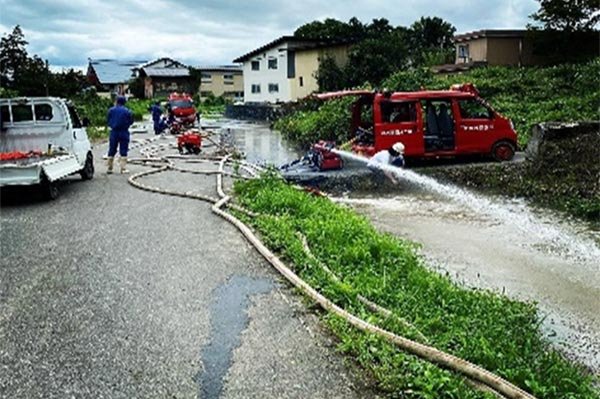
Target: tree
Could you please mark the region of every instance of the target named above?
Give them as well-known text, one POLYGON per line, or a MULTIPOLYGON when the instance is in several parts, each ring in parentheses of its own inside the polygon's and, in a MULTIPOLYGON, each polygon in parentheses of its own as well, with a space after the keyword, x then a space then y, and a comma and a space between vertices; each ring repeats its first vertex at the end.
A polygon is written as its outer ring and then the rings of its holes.
POLYGON ((315 76, 320 91, 323 92, 340 90, 346 87, 347 81, 344 68, 340 67, 332 57, 325 57, 319 64, 319 66, 315 76))
POLYGON ((13 84, 18 73, 26 64, 28 57, 26 49, 27 42, 19 25, 17 25, 10 34, 3 36, 0 41, 0 85, 3 87, 12 89, 13 84))
POLYGON ((434 60, 434 62, 443 61, 440 63, 449 62, 452 60, 454 53, 453 36, 456 30, 453 25, 438 17, 421 17, 420 20, 414 22, 409 29, 409 38, 411 46, 410 50, 414 64, 418 65, 429 64, 434 60))
POLYGON ((552 30, 563 30, 568 32, 579 31, 589 31, 594 29, 600 20, 600 2, 597 0, 537 0, 540 4, 540 9, 535 13, 529 16, 535 21, 542 24, 545 29, 552 30))
POLYGON ((363 38, 365 34, 365 26, 356 18, 351 18, 348 23, 346 23, 332 18, 328 18, 323 21, 314 21, 303 25, 296 29, 294 36, 303 38, 312 39, 343 40, 359 40, 363 38))

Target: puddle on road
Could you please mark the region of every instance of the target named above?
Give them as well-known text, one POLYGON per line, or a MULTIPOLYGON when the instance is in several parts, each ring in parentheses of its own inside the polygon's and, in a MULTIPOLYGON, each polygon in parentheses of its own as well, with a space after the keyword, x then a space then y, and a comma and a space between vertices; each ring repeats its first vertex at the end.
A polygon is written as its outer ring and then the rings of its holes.
POLYGON ((210 307, 211 321, 211 329, 208 344, 201 350, 201 360, 203 364, 203 369, 196 377, 199 387, 199 398, 208 399, 219 398, 223 388, 223 379, 230 367, 234 349, 239 346, 243 330, 247 327, 249 320, 247 312, 250 302, 250 296, 267 293, 273 289, 273 284, 270 280, 249 278, 248 276, 234 275, 225 284, 217 288, 214 293, 214 299, 210 307))

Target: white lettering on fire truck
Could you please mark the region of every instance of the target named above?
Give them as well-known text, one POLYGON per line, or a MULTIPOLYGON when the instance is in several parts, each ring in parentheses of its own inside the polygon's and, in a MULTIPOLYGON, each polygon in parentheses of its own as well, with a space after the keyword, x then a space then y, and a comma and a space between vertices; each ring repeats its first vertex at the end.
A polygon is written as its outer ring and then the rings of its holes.
POLYGON ((465 131, 483 132, 491 130, 494 128, 493 124, 483 124, 479 125, 461 125, 461 128, 465 131))
POLYGON ((415 132, 414 129, 410 128, 407 128, 403 129, 394 129, 390 130, 382 131, 381 135, 388 135, 392 136, 403 135, 412 134, 415 132))

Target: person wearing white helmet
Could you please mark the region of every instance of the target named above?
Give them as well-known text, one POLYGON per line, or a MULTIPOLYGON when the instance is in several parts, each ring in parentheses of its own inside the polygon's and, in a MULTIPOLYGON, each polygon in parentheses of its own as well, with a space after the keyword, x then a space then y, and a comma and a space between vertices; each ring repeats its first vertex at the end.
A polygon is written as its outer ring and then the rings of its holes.
POLYGON ((398 167, 404 167, 404 153, 405 147, 402 142, 397 142, 390 147, 389 149, 380 151, 372 156, 367 165, 371 170, 383 171, 384 175, 394 184, 398 184, 398 181, 394 174, 387 168, 382 168, 381 165, 386 165, 398 167))

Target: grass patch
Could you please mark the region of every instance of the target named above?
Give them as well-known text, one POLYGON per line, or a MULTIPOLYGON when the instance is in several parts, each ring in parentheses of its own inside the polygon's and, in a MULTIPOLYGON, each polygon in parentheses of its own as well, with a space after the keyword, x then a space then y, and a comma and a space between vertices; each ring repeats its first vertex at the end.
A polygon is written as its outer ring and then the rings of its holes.
MULTIPOLYGON (((246 221, 259 231, 264 242, 292 265, 300 276, 339 305, 368 320, 399 334, 418 340, 416 332, 394 318, 383 319, 367 310, 356 298, 359 293, 391 310, 400 317, 408 321, 436 347, 485 367, 541 398, 573 398, 599 399, 592 385, 592 377, 551 349, 539 332, 539 321, 535 305, 512 300, 501 295, 481 290, 471 290, 457 286, 448 279, 426 268, 415 252, 413 244, 379 232, 363 217, 326 199, 310 196, 289 186, 268 174, 259 180, 236 183, 235 189, 238 200, 252 211, 262 213, 259 217, 246 221), (337 284, 305 253, 298 232, 305 235, 314 255, 343 279, 337 284)), ((354 356, 361 365, 372 372, 382 389, 388 392, 390 397, 407 398, 489 398, 467 385, 462 377, 404 353, 369 334, 358 332, 337 317, 328 315, 324 319, 340 340, 340 349, 354 356)))

